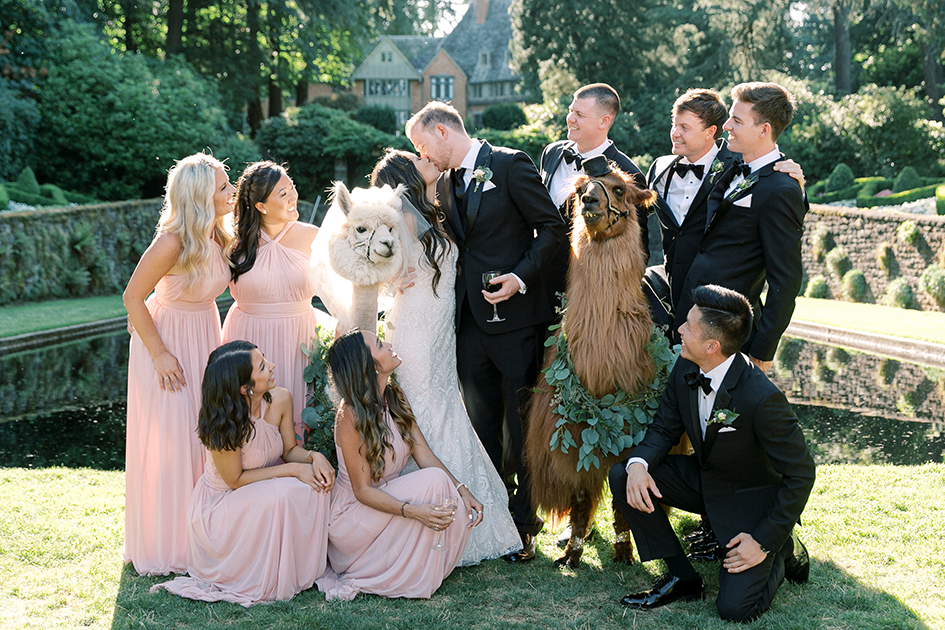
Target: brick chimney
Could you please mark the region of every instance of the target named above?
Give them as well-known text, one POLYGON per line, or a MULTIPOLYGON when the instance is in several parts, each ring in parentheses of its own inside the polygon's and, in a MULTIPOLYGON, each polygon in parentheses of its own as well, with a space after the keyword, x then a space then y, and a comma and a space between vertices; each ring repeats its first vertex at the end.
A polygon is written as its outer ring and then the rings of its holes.
POLYGON ((476 7, 476 24, 484 24, 488 13, 489 5, 489 0, 474 0, 476 7))

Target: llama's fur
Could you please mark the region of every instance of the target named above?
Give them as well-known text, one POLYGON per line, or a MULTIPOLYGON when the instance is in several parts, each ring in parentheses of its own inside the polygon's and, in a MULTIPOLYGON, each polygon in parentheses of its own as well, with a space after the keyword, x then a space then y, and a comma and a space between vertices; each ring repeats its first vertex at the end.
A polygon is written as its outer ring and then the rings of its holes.
MULTIPOLYGON (((646 260, 642 247, 635 205, 651 205, 656 197, 654 192, 636 187, 629 176, 615 169, 610 174, 591 179, 584 175, 576 181, 572 201, 574 216, 571 237, 571 254, 566 287, 567 309, 562 326, 576 374, 591 395, 596 397, 615 392, 618 387, 631 394, 640 392, 654 377, 654 361, 645 349, 652 331, 652 322, 641 286, 646 260), (605 207, 607 195, 616 209, 627 213, 615 222, 605 207)), ((564 556, 557 561, 574 567, 579 564, 582 546, 611 466, 619 460, 618 456, 601 457, 600 468, 584 472, 576 469, 583 425, 570 426, 569 430, 577 445, 566 453, 548 448, 559 417, 551 406, 553 391, 541 374, 529 404, 525 443, 525 458, 529 470, 531 493, 534 503, 559 518, 570 512, 572 535, 564 556)), ((632 561, 632 544, 618 541, 617 560, 632 561)), ((627 527, 622 516, 614 514, 618 540, 627 539, 627 527)), ((547 351, 543 367, 548 367, 554 360, 557 349, 553 344, 547 351)))
POLYGON ((344 327, 356 326, 365 330, 374 330, 376 326, 378 285, 394 279, 402 270, 404 258, 401 228, 403 224, 401 214, 403 186, 392 189, 388 186, 366 189, 356 188, 349 191, 343 182, 336 182, 334 189, 333 205, 343 212, 346 221, 335 226, 328 239, 329 261, 334 272, 353 283, 351 322, 342 322, 344 327))

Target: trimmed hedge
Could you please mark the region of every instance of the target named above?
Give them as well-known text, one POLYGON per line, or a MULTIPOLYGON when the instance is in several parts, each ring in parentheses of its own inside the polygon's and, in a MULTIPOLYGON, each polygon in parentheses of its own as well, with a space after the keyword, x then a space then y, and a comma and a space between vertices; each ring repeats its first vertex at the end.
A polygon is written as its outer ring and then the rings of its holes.
POLYGON ((68 208, 42 209, 33 211, 0 213, 0 305, 18 302, 117 294, 124 289, 141 255, 151 242, 162 204, 161 198, 68 208))
MULTIPOLYGON (((857 207, 866 208, 881 206, 895 205, 937 196, 937 190, 942 184, 942 179, 934 180, 938 182, 902 192, 889 195, 885 197, 875 197, 874 195, 881 190, 892 189, 894 185, 894 180, 880 177, 867 178, 856 197, 857 207)), ((940 214, 945 211, 940 209, 940 214)))
POLYGON ((936 211, 938 215, 945 215, 945 184, 937 186, 935 191, 936 203, 936 211))

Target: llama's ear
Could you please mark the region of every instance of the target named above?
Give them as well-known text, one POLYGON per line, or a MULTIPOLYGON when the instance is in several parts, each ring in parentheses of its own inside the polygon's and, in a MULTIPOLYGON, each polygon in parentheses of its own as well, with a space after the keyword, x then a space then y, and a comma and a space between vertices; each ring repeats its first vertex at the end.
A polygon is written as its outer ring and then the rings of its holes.
POLYGON ((334 197, 343 213, 347 216, 349 213, 353 205, 349 192, 343 181, 337 181, 334 186, 334 197))

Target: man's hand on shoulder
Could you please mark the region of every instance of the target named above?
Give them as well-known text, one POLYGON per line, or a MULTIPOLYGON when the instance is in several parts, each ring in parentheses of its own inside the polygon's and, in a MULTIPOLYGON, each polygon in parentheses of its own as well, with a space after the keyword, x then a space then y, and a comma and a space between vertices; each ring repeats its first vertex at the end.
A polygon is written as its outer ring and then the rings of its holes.
POLYGON ((763 372, 766 372, 771 369, 773 362, 771 361, 765 361, 757 359, 749 355, 749 360, 763 372))
POLYGON ((629 466, 626 494, 627 494, 627 502, 631 507, 647 513, 651 513, 655 510, 649 495, 651 491, 655 497, 662 498, 662 496, 652 477, 641 463, 634 463, 629 466))

